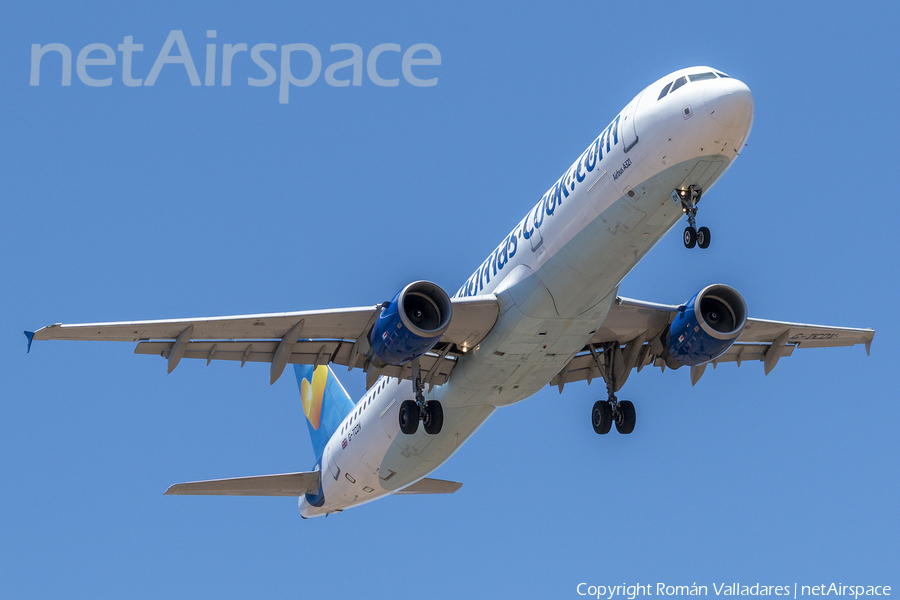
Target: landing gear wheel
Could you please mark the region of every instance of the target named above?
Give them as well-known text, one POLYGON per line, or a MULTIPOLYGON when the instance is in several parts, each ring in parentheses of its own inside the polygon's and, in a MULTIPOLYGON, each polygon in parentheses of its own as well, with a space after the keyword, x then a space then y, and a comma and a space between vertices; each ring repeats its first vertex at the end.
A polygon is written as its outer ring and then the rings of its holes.
POLYGON ((419 420, 419 407, 416 401, 412 400, 406 400, 401 403, 399 414, 399 421, 401 432, 407 435, 412 435, 417 431, 419 420))
POLYGON ((430 435, 435 435, 439 434, 442 428, 443 420, 443 412, 441 402, 434 400, 430 400, 425 406, 424 431, 430 435))
POLYGON ((705 249, 709 247, 710 243, 710 232, 709 228, 705 227, 700 227, 697 233, 697 244, 701 249, 705 249))
POLYGON ((602 435, 606 434, 610 431, 612 423, 612 410, 609 401, 598 401, 594 403, 592 411, 592 423, 595 433, 602 435))
POLYGON ((697 206, 702 194, 702 190, 696 188, 693 185, 684 190, 675 189, 672 193, 674 198, 680 197, 681 201, 681 208, 687 217, 688 225, 684 231, 683 241, 686 248, 694 248, 699 240, 700 248, 706 248, 709 244, 709 228, 701 228, 699 238, 696 224, 697 206))
POLYGON ((633 432, 636 420, 636 415, 634 406, 631 401, 623 400, 618 402, 617 410, 615 415, 616 429, 621 434, 629 434, 633 432))
POLYGON ((698 240, 697 232, 695 228, 691 226, 687 226, 684 231, 683 241, 686 248, 694 248, 698 240))

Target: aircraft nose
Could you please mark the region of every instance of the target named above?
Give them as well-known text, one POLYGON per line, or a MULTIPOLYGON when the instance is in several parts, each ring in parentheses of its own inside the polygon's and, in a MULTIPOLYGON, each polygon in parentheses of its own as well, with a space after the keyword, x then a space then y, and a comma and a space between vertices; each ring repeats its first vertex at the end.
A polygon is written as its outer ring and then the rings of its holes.
POLYGON ((753 118, 754 106, 752 93, 744 83, 736 79, 728 78, 713 81, 708 84, 704 93, 704 102, 707 110, 714 120, 727 127, 745 126, 748 130, 753 118))

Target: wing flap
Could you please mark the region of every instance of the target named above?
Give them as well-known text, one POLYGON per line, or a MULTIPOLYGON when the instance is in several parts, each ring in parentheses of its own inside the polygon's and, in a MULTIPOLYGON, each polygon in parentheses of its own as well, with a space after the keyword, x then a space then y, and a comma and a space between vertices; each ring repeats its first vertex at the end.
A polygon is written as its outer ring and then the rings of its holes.
POLYGON ((298 497, 308 493, 318 493, 320 471, 270 475, 233 478, 174 484, 169 487, 164 495, 218 495, 241 496, 285 496, 298 497))
MULTIPOLYGON (((760 344, 754 343, 746 344, 738 342, 730 347, 725 353, 711 362, 715 365, 720 363, 733 362, 740 364, 745 361, 765 361, 767 353, 771 347, 771 344, 760 344)), ((780 357, 791 356, 796 346, 793 344, 786 344, 780 357)))
MULTIPOLYGON (((188 342, 182 358, 207 360, 207 364, 213 360, 239 361, 243 364, 247 362, 272 363, 279 342, 268 340, 251 340, 249 341, 196 341, 188 342)), ((322 365, 332 363, 349 367, 352 359, 354 367, 362 367, 366 358, 359 353, 353 353, 354 342, 334 340, 297 341, 287 361, 288 364, 299 364, 322 365)), ((439 354, 429 353, 419 358, 420 368, 428 385, 444 385, 456 364, 456 356, 449 353, 440 352, 439 354)), ((155 355, 168 358, 175 342, 139 342, 134 349, 134 354, 155 355)), ((388 365, 379 370, 379 374, 395 378, 408 379, 412 377, 411 365, 398 366, 388 365)))
POLYGON ((454 493, 462 487, 462 483, 438 479, 424 478, 394 493, 395 495, 408 494, 449 494, 454 493))
POLYGON ((770 342, 786 331, 791 331, 787 342, 804 348, 811 347, 841 347, 865 344, 868 348, 874 337, 874 330, 803 324, 757 319, 749 319, 737 342, 753 343, 770 342))

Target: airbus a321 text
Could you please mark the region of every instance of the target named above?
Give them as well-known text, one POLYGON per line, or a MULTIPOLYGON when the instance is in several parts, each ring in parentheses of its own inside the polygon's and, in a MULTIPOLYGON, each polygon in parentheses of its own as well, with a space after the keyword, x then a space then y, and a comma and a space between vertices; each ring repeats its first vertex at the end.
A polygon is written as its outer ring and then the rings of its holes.
POLYGON ((170 372, 185 358, 270 363, 270 381, 275 383, 289 363, 294 367, 317 461, 311 471, 176 484, 166 494, 257 495, 297 496, 302 517, 332 514, 390 494, 453 493, 462 484, 426 477, 453 455, 497 408, 519 402, 545 387, 602 379, 608 393, 592 407, 591 422, 597 434, 608 434, 613 424, 620 434, 632 433, 636 420, 634 405, 615 396, 633 371, 651 365, 672 369, 687 367, 695 384, 709 364, 762 360, 765 374, 797 349, 864 344, 868 353, 875 331, 753 319, 739 291, 720 283, 708 285, 679 307, 619 297, 619 282, 686 215, 685 246, 707 248, 712 240, 708 227, 696 227, 698 205, 738 156, 751 129, 755 107, 750 89, 742 82, 707 66, 676 71, 645 88, 603 130, 452 295, 427 280, 409 283, 388 303, 357 308, 206 318, 48 326, 25 335, 31 340, 94 340, 137 341, 135 353, 162 355, 170 372), (365 370, 367 391, 355 405, 334 375, 330 364, 365 370))

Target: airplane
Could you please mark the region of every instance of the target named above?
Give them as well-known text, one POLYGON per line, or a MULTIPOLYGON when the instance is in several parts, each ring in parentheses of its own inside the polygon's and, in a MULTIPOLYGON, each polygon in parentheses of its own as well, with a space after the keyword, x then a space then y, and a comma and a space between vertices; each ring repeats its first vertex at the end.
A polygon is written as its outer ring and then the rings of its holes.
POLYGON ((165 494, 295 496, 303 518, 332 514, 390 495, 455 493, 463 484, 427 477, 453 455, 497 409, 521 401, 549 384, 562 392, 566 384, 602 378, 607 394, 593 404, 590 421, 596 434, 632 433, 636 422, 634 403, 615 397, 633 371, 652 365, 664 370, 687 367, 695 385, 710 364, 762 361, 766 374, 797 349, 862 345, 869 353, 875 330, 812 325, 749 318, 746 302, 737 290, 722 283, 709 284, 682 305, 657 304, 618 296, 620 282, 684 216, 688 220, 682 237, 685 247, 709 248, 710 228, 697 226, 698 205, 743 150, 754 116, 754 100, 748 85, 716 69, 703 66, 678 70, 654 82, 633 98, 502 240, 453 296, 427 280, 410 282, 387 303, 353 308, 205 318, 48 326, 27 334, 29 351, 34 340, 136 341, 135 354, 162 355, 170 372, 185 358, 270 363, 270 383, 275 383, 289 363, 293 365, 316 458, 312 471, 175 484, 165 494), (355 404, 338 381, 331 364, 365 371, 367 393, 355 404))

